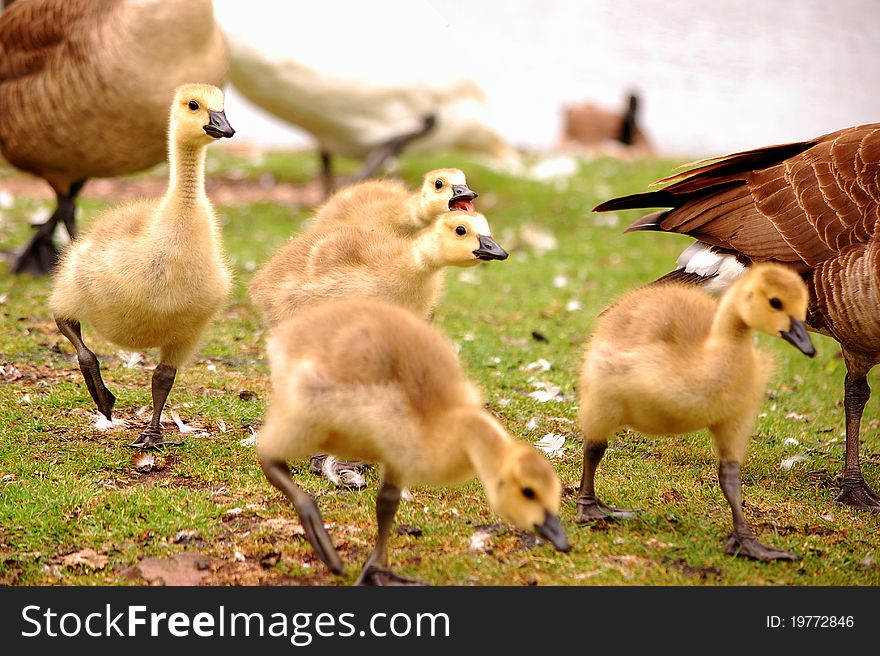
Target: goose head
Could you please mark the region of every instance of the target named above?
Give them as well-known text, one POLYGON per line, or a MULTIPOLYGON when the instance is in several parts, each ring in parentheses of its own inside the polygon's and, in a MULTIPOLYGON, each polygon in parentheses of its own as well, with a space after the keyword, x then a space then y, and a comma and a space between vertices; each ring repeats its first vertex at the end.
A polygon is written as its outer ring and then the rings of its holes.
POLYGON ((172 106, 170 119, 172 133, 177 140, 195 144, 207 144, 224 137, 229 138, 235 134, 226 117, 224 110, 224 95, 222 90, 211 85, 199 84, 186 84, 177 88, 172 106))
POLYGON ((557 550, 566 552, 571 549, 558 515, 561 495, 561 484, 555 471, 548 461, 532 447, 523 443, 513 442, 500 463, 497 479, 484 484, 489 503, 497 514, 521 529, 534 532, 549 541, 557 550))
POLYGON ((486 218, 480 214, 473 214, 456 210, 444 213, 427 229, 426 238, 429 249, 428 255, 435 262, 443 266, 456 266, 463 267, 472 266, 488 260, 505 260, 509 254, 494 241, 486 218))
POLYGON ((428 172, 423 179, 419 200, 419 212, 422 217, 434 217, 446 211, 459 210, 474 212, 473 200, 479 196, 468 187, 464 173, 460 169, 439 169, 428 172))
POLYGON ((786 340, 808 356, 813 357, 816 352, 807 331, 805 323, 808 301, 808 290, 800 276, 792 270, 780 265, 767 263, 753 265, 748 275, 729 291, 737 294, 740 315, 745 323, 754 329, 786 340))

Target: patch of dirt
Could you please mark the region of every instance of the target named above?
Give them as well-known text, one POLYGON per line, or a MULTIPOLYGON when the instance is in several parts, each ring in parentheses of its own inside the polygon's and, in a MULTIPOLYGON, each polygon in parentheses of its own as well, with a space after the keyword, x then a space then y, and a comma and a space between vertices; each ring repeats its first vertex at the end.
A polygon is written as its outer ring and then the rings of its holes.
MULTIPOLYGON (((222 175, 208 177, 205 184, 207 195, 215 205, 238 205, 259 202, 267 202, 295 206, 313 206, 323 202, 323 193, 319 180, 311 181, 303 185, 284 183, 250 181, 222 175)), ((162 196, 167 187, 167 179, 156 177, 142 177, 133 179, 91 179, 85 186, 81 195, 86 198, 116 201, 121 201, 162 196)), ((16 176, 0 179, 0 189, 17 197, 25 197, 55 203, 54 194, 48 184, 39 178, 27 176, 16 176)))
POLYGON ((200 585, 205 577, 210 573, 211 559, 203 554, 193 553, 182 553, 166 558, 146 558, 121 573, 123 577, 133 579, 140 579, 151 585, 186 586, 200 585))
POLYGON ((722 580, 722 569, 715 567, 702 567, 689 565, 684 559, 680 558, 676 559, 665 557, 661 561, 670 568, 678 569, 687 576, 691 576, 696 577, 702 580, 712 579, 718 581, 722 580))

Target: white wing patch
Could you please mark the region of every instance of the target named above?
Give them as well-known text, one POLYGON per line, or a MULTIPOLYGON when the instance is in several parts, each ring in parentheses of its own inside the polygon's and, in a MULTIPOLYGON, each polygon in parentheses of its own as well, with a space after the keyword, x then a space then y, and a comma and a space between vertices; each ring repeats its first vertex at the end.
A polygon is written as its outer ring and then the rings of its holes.
POLYGON ((700 285, 705 291, 715 294, 720 294, 746 273, 747 267, 738 261, 734 255, 720 253, 713 251, 711 246, 702 242, 695 242, 681 253, 677 261, 677 270, 683 270, 688 273, 695 273, 708 279, 700 285))

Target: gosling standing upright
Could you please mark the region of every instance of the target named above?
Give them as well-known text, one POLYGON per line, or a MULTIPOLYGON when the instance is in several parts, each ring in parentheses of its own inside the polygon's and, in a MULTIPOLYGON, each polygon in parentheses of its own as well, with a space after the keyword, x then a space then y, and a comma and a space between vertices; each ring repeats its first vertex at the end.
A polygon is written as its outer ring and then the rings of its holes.
POLYGON ((871 394, 866 375, 880 360, 880 210, 880 122, 844 129, 803 142, 766 147, 709 160, 703 165, 660 181, 673 183, 659 190, 613 199, 598 205, 595 211, 659 207, 672 208, 648 214, 630 226, 628 230, 656 230, 688 234, 698 240, 680 255, 678 269, 664 277, 691 282, 707 289, 723 289, 745 271, 750 262, 773 261, 788 265, 803 274, 810 288, 809 326, 831 336, 841 344, 847 371, 844 381, 846 444, 845 467, 837 502, 880 513, 880 496, 864 481, 859 456, 861 414, 871 394))
POLYGON ((764 561, 797 558, 796 554, 762 545, 751 532, 742 511, 740 470, 770 372, 769 362, 753 345, 753 329, 784 338, 810 357, 816 354, 804 325, 808 290, 797 274, 778 264, 757 265, 722 297, 720 304, 700 289, 674 284, 648 286, 626 295, 601 316, 585 352, 580 381, 580 425, 584 435, 584 460, 577 519, 582 522, 607 517, 629 517, 634 513, 608 506, 597 497, 594 486, 595 472, 607 446, 608 437, 618 428, 625 425, 649 434, 685 433, 707 427, 712 434, 719 461, 719 483, 733 513, 733 530, 728 539, 727 552, 764 561))
POLYGON ((231 274, 224 256, 216 216, 204 188, 205 146, 222 137, 231 137, 234 133, 225 116, 222 90, 209 85, 183 85, 177 89, 171 106, 168 145, 171 180, 163 197, 123 205, 101 214, 88 231, 71 246, 59 263, 50 302, 59 330, 73 343, 87 387, 100 412, 110 419, 115 398, 104 385, 96 355, 86 347, 81 336, 81 322, 88 323, 104 337, 124 347, 136 349, 159 347, 161 359, 152 376, 153 413, 148 426, 131 446, 145 448, 164 443, 159 420, 178 369, 193 356, 208 325, 227 298, 231 284, 231 274))
POLYGON ((561 486, 552 465, 530 445, 514 440, 482 405, 477 389, 466 380, 450 344, 437 330, 406 310, 377 299, 340 299, 311 307, 273 329, 268 346, 273 388, 266 420, 257 439, 257 452, 267 479, 293 502, 309 540, 319 557, 336 573, 344 573, 344 565, 335 550, 313 499, 293 482, 285 461, 305 458, 317 451, 383 464, 383 473, 376 506, 378 539, 357 583, 383 585, 415 582, 399 577, 388 569, 386 546, 403 488, 414 484, 449 485, 477 476, 483 484, 490 506, 507 520, 524 529, 536 531, 563 552, 570 548, 558 516, 561 486))

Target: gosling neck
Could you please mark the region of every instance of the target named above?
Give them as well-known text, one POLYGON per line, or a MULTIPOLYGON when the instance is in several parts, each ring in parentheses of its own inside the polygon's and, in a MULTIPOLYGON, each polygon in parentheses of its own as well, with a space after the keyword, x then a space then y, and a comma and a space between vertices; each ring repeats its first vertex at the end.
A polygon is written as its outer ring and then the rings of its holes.
POLYGON ((437 233, 432 229, 424 231, 415 238, 412 243, 412 252, 413 260, 417 269, 426 274, 433 273, 443 268, 446 265, 438 257, 438 245, 437 233))
POLYGON ((734 285, 723 295, 716 311, 709 337, 709 344, 722 344, 728 348, 732 347, 750 348, 752 344, 752 328, 745 322, 738 308, 738 285, 734 285))
POLYGON ((456 415, 451 422, 456 434, 463 436, 462 443, 474 469, 485 489, 491 505, 495 506, 493 496, 499 477, 499 469, 507 454, 511 439, 497 421, 480 408, 457 410, 456 415))
POLYGON ((175 203, 180 206, 191 206, 200 204, 208 201, 205 192, 205 168, 206 148, 205 144, 193 144, 179 138, 172 136, 169 157, 169 172, 170 176, 168 189, 166 193, 166 200, 175 203))

